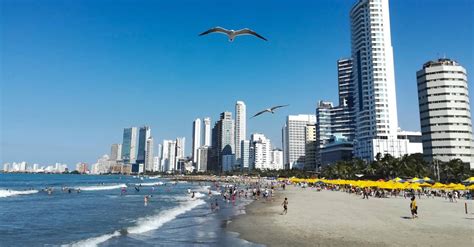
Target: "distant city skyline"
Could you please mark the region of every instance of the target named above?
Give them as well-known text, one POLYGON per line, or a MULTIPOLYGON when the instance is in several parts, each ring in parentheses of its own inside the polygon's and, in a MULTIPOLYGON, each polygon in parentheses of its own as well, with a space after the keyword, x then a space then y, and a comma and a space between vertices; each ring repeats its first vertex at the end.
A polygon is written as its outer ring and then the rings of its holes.
MULTIPOLYGON (((287 103, 292 105, 276 113, 247 121, 247 133, 264 133, 276 147, 281 147, 281 127, 288 115, 314 114, 318 100, 338 101, 337 59, 350 56, 350 36, 349 11, 355 1, 326 1, 314 2, 296 1, 290 8, 282 1, 271 1, 273 8, 269 9, 267 0, 252 4, 254 10, 238 11, 232 16, 218 12, 212 1, 199 3, 207 12, 195 13, 193 9, 197 3, 189 2, 184 9, 182 3, 143 2, 130 8, 132 3, 116 3, 112 9, 105 1, 89 2, 84 1, 64 2, 5 1, 1 3, 3 10, 0 23, 2 30, 2 68, 0 72, 1 94, 0 163, 25 161, 47 165, 59 162, 68 164, 71 169, 78 162, 93 163, 104 154, 109 154, 111 143, 122 143, 122 130, 128 126, 151 126, 155 143, 182 136, 192 140, 190 124, 194 119, 209 115, 212 127, 222 111, 233 111, 236 100, 245 101, 248 116, 269 105, 287 103), (250 26, 269 39, 269 43, 243 37, 232 43, 222 42, 225 36, 200 39, 196 36, 201 30, 218 24, 238 28, 250 26), (182 32, 174 32, 174 28, 180 28, 182 32)), ((390 19, 394 54, 399 128, 420 131, 417 93, 416 72, 425 62, 445 56, 459 62, 468 71, 468 81, 474 68, 472 47, 473 39, 473 2, 466 0, 447 3, 440 0, 415 2, 407 1, 390 1, 390 19), (444 15, 443 21, 431 24, 444 15)), ((249 2, 221 3, 218 8, 237 8, 249 2)), ((192 141, 188 141, 185 155, 190 155, 192 141)))

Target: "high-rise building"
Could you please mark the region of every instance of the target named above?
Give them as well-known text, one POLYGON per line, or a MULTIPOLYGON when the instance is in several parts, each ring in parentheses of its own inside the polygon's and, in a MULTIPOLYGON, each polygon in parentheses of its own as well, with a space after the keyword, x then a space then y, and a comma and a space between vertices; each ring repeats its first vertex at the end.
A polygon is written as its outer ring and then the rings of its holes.
MULTIPOLYGON (((161 171, 161 167, 160 163, 161 161, 160 156, 155 156, 153 159, 153 171, 155 172, 159 172, 161 171)), ((157 150, 160 150, 161 144, 158 145, 159 149, 157 150)))
POLYGON ((315 171, 317 166, 316 160, 317 144, 316 124, 307 124, 305 130, 305 162, 304 169, 306 170, 315 171))
POLYGON ((121 154, 122 150, 122 144, 112 144, 111 148, 111 152, 110 159, 112 161, 117 161, 121 160, 122 156, 121 154))
POLYGON ((343 153, 345 156, 340 156, 342 160, 348 160, 352 159, 352 150, 355 132, 354 125, 353 112, 349 106, 343 101, 344 105, 341 105, 334 107, 332 102, 319 101, 316 113, 318 124, 316 128, 317 135, 316 156, 316 163, 317 167, 324 165, 321 163, 328 164, 327 160, 333 160, 337 157, 333 155, 329 158, 322 158, 322 154, 328 154, 324 150, 327 146, 331 146, 331 153, 343 153), (336 141, 340 142, 344 139, 344 145, 332 143, 336 141), (351 154, 348 158, 347 153, 351 154), (341 151, 336 149, 341 148, 341 151), (323 159, 327 162, 322 162, 323 159))
POLYGON ((171 140, 163 140, 162 150, 161 155, 161 170, 165 172, 171 172, 175 171, 176 159, 176 142, 171 140))
POLYGON ((226 157, 226 163, 227 169, 234 169, 228 167, 234 165, 228 163, 231 162, 231 157, 228 155, 233 155, 235 160, 235 150, 234 143, 235 145, 234 132, 234 121, 232 118, 232 112, 223 112, 220 116, 220 120, 216 124, 214 128, 213 135, 215 131, 216 136, 217 164, 218 165, 217 170, 219 172, 223 171, 224 166, 223 165, 223 156, 226 155, 230 157, 226 157))
POLYGON ((154 151, 154 144, 153 137, 149 137, 146 142, 145 162, 145 168, 144 166, 145 171, 153 171, 154 169, 154 154, 153 149, 154 151))
POLYGON ((122 159, 125 164, 133 164, 136 162, 137 154, 137 150, 138 132, 136 127, 133 127, 129 128, 125 128, 123 133, 122 154, 122 159))
POLYGON ((240 145, 241 147, 241 152, 240 163, 241 169, 245 170, 249 170, 253 169, 253 165, 250 161, 250 141, 248 140, 242 140, 240 145))
POLYGON ((253 148, 253 163, 252 168, 259 169, 271 169, 271 141, 262 134, 256 133, 251 135, 251 144, 253 148))
POLYGON ((146 159, 147 155, 146 155, 148 140, 151 136, 151 129, 147 126, 143 126, 145 127, 140 127, 139 131, 138 142, 138 149, 136 163, 132 165, 132 172, 143 172, 149 170, 149 169, 150 168, 146 167, 147 163, 146 159), (141 170, 140 167, 144 167, 141 170))
POLYGON ((197 151, 198 149, 201 145, 201 121, 198 117, 193 123, 193 142, 192 146, 193 152, 192 154, 194 163, 197 163, 197 151))
POLYGON ((176 157, 179 158, 185 158, 185 137, 178 137, 176 140, 176 157))
POLYGON ((211 140, 211 119, 208 117, 207 117, 203 119, 204 125, 204 145, 209 146, 211 146, 212 145, 211 140))
POLYGON ((306 126, 309 124, 316 124, 316 115, 301 115, 289 115, 286 120, 285 126, 283 128, 283 143, 285 166, 286 169, 291 169, 296 168, 300 169, 304 168, 305 160, 305 152, 306 140, 305 142, 306 126))
POLYGON ((280 170, 284 169, 283 152, 283 151, 279 149, 275 149, 271 151, 271 169, 276 170, 280 170))
POLYGON ((242 101, 237 101, 235 107, 235 145, 234 143, 235 149, 235 153, 237 160, 238 163, 240 163, 240 159, 241 153, 240 149, 241 141, 246 139, 246 106, 244 102, 242 101))
POLYGON ((352 56, 352 78, 354 82, 354 104, 356 128, 356 137, 354 151, 356 156, 365 160, 373 160, 376 154, 374 152, 376 144, 382 142, 393 143, 397 138, 398 125, 394 68, 393 53, 391 41, 389 6, 388 0, 358 0, 350 11, 352 56))
POLYGON ((424 64, 422 69, 417 72, 418 95, 424 159, 429 161, 438 160, 445 162, 454 159, 459 159, 468 164, 474 169, 472 137, 472 127, 469 98, 467 75, 466 69, 462 67, 459 63, 450 59, 439 59, 434 61, 430 61, 424 64))
POLYGON ((201 146, 198 150, 198 158, 196 166, 196 170, 199 172, 206 172, 208 169, 209 157, 211 148, 209 146, 203 145, 205 146, 201 146))
POLYGON ((352 59, 348 59, 340 59, 337 61, 338 75, 338 83, 339 101, 339 105, 348 105, 352 109, 354 101, 353 95, 354 91, 352 80, 352 59))

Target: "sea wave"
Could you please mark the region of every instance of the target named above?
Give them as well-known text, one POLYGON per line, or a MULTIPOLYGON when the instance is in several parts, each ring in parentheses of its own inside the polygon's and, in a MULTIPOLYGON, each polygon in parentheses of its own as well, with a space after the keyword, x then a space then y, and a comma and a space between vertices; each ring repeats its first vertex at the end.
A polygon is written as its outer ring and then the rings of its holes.
POLYGON ((8 197, 13 196, 22 195, 33 194, 38 193, 38 190, 28 190, 22 191, 8 190, 0 189, 0 198, 8 197))
POLYGON ((134 185, 139 186, 141 185, 142 186, 157 186, 165 184, 162 182, 151 182, 149 183, 139 183, 134 185))
POLYGON ((127 229, 127 232, 131 234, 141 234, 152 230, 156 230, 166 223, 173 220, 179 215, 191 210, 196 207, 206 203, 202 200, 195 200, 191 201, 187 201, 176 207, 163 211, 156 215, 149 217, 138 219, 136 226, 131 227, 127 229))
POLYGON ((61 245, 64 247, 84 247, 97 246, 97 245, 106 241, 114 237, 120 236, 122 234, 118 231, 115 231, 115 232, 108 234, 103 235, 96 237, 91 238, 83 240, 71 244, 61 245))
MULTIPOLYGON (((178 216, 200 205, 205 204, 204 200, 189 200, 184 202, 178 206, 164 211, 156 215, 151 216, 138 219, 136 225, 123 230, 124 234, 140 234, 145 233, 149 231, 158 229, 164 224, 173 220, 178 216)), ((80 247, 84 247, 97 246, 102 243, 114 237, 122 235, 122 231, 115 231, 115 232, 79 241, 71 244, 64 245, 62 246, 80 247)))
POLYGON ((93 191, 106 190, 119 189, 128 186, 125 184, 119 184, 117 185, 111 185, 93 186, 88 186, 78 187, 75 189, 79 189, 83 191, 93 191))

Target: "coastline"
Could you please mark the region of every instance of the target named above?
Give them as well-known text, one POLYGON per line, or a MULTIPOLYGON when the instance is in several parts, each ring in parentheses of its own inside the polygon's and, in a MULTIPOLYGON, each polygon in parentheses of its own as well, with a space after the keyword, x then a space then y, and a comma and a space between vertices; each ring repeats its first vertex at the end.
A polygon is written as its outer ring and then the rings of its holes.
MULTIPOLYGON (((440 199, 420 199, 418 204, 422 207, 420 218, 415 220, 407 219, 409 213, 407 209, 408 201, 402 198, 394 198, 362 200, 358 197, 341 192, 331 191, 317 192, 311 189, 303 189, 289 185, 285 191, 279 189, 274 202, 266 203, 259 201, 253 202, 245 207, 246 214, 237 216, 227 225, 226 230, 238 233, 240 238, 251 242, 268 246, 447 246, 451 245, 462 246, 471 246, 474 240, 473 234, 474 228, 472 211, 467 215, 463 213, 464 201, 457 203, 450 203, 440 199), (281 204, 285 196, 289 198, 289 207, 287 215, 281 215, 282 209, 281 204)), ((471 209, 473 209, 473 203, 469 201, 471 209)))

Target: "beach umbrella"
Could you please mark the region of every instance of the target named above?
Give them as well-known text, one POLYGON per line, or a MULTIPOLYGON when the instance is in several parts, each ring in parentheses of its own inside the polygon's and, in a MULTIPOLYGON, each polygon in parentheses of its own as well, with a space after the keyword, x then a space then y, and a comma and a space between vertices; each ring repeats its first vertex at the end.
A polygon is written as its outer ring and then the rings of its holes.
POLYGON ((405 180, 399 177, 395 177, 397 178, 393 179, 393 181, 398 182, 405 182, 405 180))
POLYGON ((422 189, 421 188, 420 185, 416 183, 413 183, 411 184, 405 188, 409 189, 418 190, 422 189))
POLYGON ((436 182, 432 187, 432 189, 441 189, 446 187, 446 185, 442 183, 438 182, 436 182))
POLYGON ((433 182, 433 180, 432 179, 428 177, 424 177, 423 180, 425 182, 433 182))
POLYGON ((468 186, 465 188, 469 190, 474 190, 474 184, 472 184, 468 186))
POLYGON ((418 186, 423 187, 431 187, 432 185, 428 183, 424 182, 425 183, 422 183, 418 186))
POLYGON ((471 177, 463 181, 463 183, 472 184, 474 184, 474 177, 471 177))
POLYGON ((411 182, 416 183, 422 183, 423 181, 423 180, 417 177, 414 177, 411 181, 411 182))

